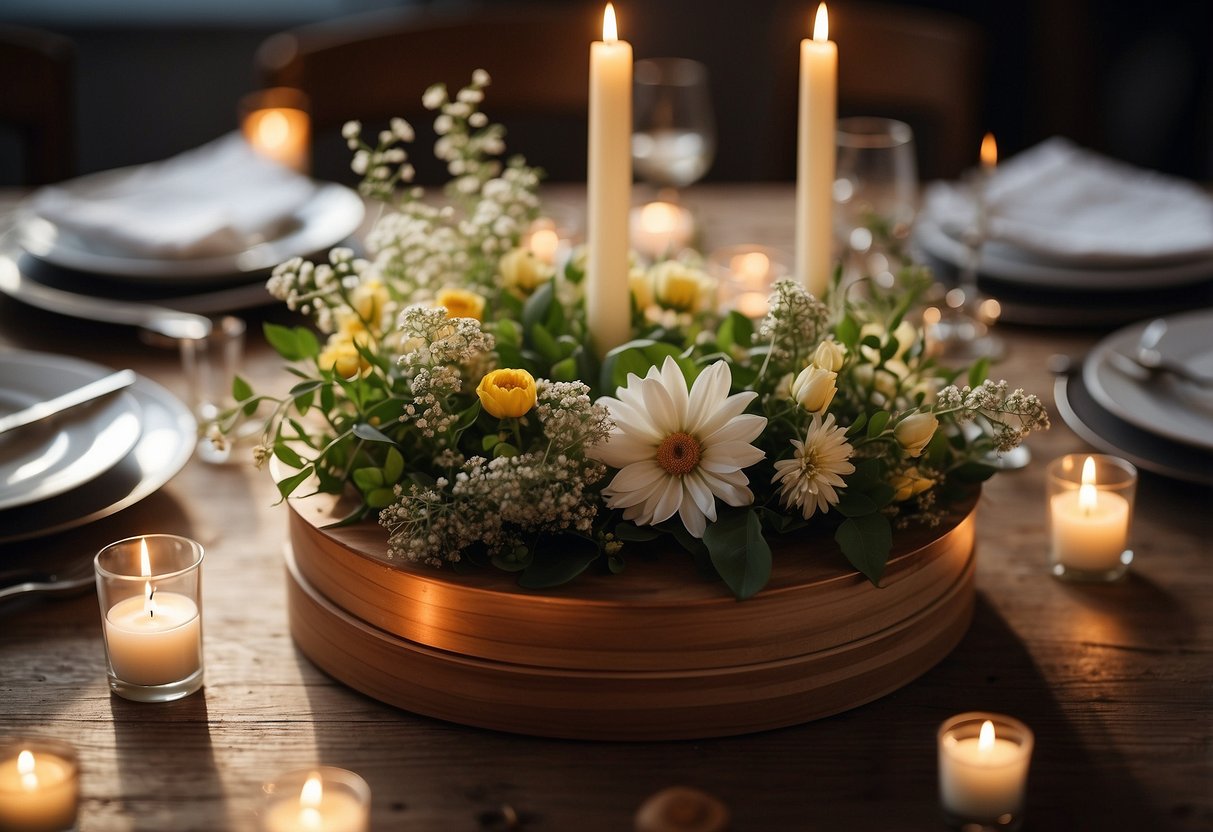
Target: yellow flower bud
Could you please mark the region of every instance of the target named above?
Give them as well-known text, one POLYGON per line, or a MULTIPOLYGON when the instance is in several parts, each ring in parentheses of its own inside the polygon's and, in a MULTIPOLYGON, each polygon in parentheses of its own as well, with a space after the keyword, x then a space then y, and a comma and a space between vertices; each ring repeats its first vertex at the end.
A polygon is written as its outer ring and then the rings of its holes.
POLYGON ((898 423, 894 430, 894 436, 910 457, 919 457, 932 438, 938 426, 938 421, 934 414, 927 411, 910 415, 898 423))
POLYGON ((477 293, 467 290, 455 288, 445 288, 438 292, 435 301, 437 305, 447 308, 447 318, 473 318, 477 320, 483 320, 485 304, 485 298, 477 293))
POLYGON ((515 418, 524 415, 534 406, 537 394, 535 380, 528 371, 521 369, 499 369, 490 372, 481 379, 476 391, 484 409, 491 415, 498 418, 515 418))
POLYGON ((355 342, 365 345, 366 341, 365 333, 360 334, 343 332, 336 332, 328 338, 324 348, 317 358, 317 364, 321 369, 330 370, 343 378, 348 379, 369 373, 370 365, 358 351, 355 342))
POLYGON ((916 467, 910 467, 903 472, 893 475, 890 479, 890 484, 895 490, 894 500, 899 502, 907 500, 929 489, 935 484, 934 480, 922 475, 916 467))
POLYGON ((669 260, 658 264, 649 271, 656 302, 665 308, 683 312, 695 312, 710 305, 714 297, 715 281, 705 273, 677 261, 669 260))
POLYGON ((837 392, 836 383, 836 373, 816 366, 811 366, 801 371, 792 385, 792 397, 807 411, 814 413, 823 412, 829 405, 837 392))
POLYGON ((528 296, 553 276, 554 270, 553 266, 541 260, 528 248, 516 248, 503 255, 499 262, 498 267, 503 287, 523 296, 528 296))
POLYGON ((843 367, 845 353, 845 347, 837 341, 831 340, 821 341, 815 352, 812 363, 817 367, 836 373, 843 367))

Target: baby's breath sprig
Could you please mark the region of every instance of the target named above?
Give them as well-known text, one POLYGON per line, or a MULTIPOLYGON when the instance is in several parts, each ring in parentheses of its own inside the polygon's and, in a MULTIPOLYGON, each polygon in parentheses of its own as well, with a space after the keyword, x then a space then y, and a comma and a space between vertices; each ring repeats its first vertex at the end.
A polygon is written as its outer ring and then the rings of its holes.
POLYGON ((350 149, 354 151, 350 169, 363 178, 359 185, 359 192, 367 197, 388 202, 401 184, 411 182, 415 174, 415 169, 409 161, 407 151, 399 144, 412 142, 416 136, 412 127, 405 119, 396 117, 390 120, 390 129, 379 132, 376 145, 372 147, 363 140, 361 123, 355 120, 346 122, 342 130, 342 135, 350 149))

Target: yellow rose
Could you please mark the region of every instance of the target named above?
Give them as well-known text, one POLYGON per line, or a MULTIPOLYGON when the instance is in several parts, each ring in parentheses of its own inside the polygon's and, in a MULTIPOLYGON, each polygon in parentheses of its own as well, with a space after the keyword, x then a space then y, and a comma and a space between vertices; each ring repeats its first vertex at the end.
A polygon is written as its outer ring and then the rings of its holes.
POLYGON ((670 260, 659 263, 650 269, 650 277, 656 302, 663 307, 681 312, 695 312, 711 304, 714 299, 715 281, 703 272, 676 261, 670 260))
POLYGON ((362 320, 366 322, 369 327, 377 331, 380 327, 385 310, 391 302, 390 295, 387 288, 383 282, 375 277, 357 285, 351 293, 350 302, 352 308, 362 320))
POLYGON ((329 337, 324 348, 317 358, 317 364, 322 369, 333 371, 342 378, 348 379, 369 373, 370 365, 357 349, 355 343, 366 345, 366 336, 344 332, 337 332, 329 337))
POLYGON ((938 421, 934 414, 927 412, 913 414, 900 421, 894 429, 894 436, 910 457, 919 457, 932 438, 938 426, 938 421))
POLYGON ((485 298, 477 293, 467 290, 455 288, 445 288, 438 292, 435 301, 436 305, 447 308, 447 318, 473 318, 479 321, 483 319, 485 304, 485 298))
POLYGON ((527 297, 541 285, 552 277, 554 270, 553 266, 539 259, 529 248, 517 248, 508 252, 500 259, 498 267, 503 287, 527 297))
POLYGON ((829 405, 837 392, 836 383, 836 373, 816 366, 811 366, 801 371, 792 385, 792 397, 807 411, 814 413, 823 412, 829 405))
POLYGON ((891 477, 890 484, 895 490, 894 500, 899 502, 907 500, 929 489, 935 484, 933 480, 922 475, 916 467, 911 467, 902 472, 891 477))
POLYGON ((821 341, 815 352, 812 363, 817 367, 836 373, 843 367, 846 349, 842 344, 833 340, 821 341))
POLYGON ((537 395, 535 382, 530 373, 522 369, 499 369, 487 373, 481 380, 476 391, 484 409, 491 415, 498 418, 515 418, 524 415, 535 405, 537 395))

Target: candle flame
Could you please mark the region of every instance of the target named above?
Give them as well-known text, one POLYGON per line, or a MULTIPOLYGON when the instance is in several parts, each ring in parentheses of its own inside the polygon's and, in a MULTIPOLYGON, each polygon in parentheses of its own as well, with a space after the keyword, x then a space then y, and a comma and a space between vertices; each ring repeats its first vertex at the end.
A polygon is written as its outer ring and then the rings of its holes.
POLYGON ((33 790, 37 788, 38 784, 37 776, 35 772, 35 759, 33 753, 28 750, 22 750, 19 754, 17 760, 17 770, 22 782, 22 787, 26 790, 33 790))
POLYGON ((731 263, 734 271, 748 284, 757 284, 770 272, 770 259, 764 252, 749 252, 735 257, 731 263))
POLYGON ((303 807, 317 807, 321 804, 323 796, 323 789, 321 779, 318 772, 311 772, 302 788, 300 796, 300 802, 303 807))
POLYGON ((1095 486, 1095 464, 1093 458, 1088 456, 1084 463, 1081 475, 1081 485, 1079 491, 1079 506, 1087 514, 1097 506, 1097 492, 1095 486))
POLYGON ((813 40, 819 42, 823 42, 828 40, 828 13, 824 2, 819 4, 815 17, 813 29, 813 40))
POLYGON ((270 149, 280 148, 287 142, 290 131, 289 121, 283 113, 277 110, 270 110, 263 115, 257 126, 257 135, 259 143, 265 148, 270 149))
POLYGON ((146 542, 146 538, 142 538, 140 546, 141 558, 141 576, 147 577, 151 575, 150 561, 148 548, 146 542))
POLYGON ((603 41, 610 43, 618 41, 618 33, 616 15, 613 4, 608 2, 604 11, 603 26, 603 41))
POLYGON ((982 141, 980 151, 980 157, 982 166, 988 169, 996 166, 998 156, 997 145, 993 133, 986 133, 982 141))
POLYGON ((978 744, 979 751, 986 752, 993 748, 995 743, 995 731, 993 723, 989 720, 985 720, 982 724, 979 735, 978 744))

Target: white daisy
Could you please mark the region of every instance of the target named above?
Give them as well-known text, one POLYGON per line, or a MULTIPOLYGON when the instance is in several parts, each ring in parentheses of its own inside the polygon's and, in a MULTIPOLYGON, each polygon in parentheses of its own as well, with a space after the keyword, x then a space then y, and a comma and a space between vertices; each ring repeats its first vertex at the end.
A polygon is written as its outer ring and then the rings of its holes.
POLYGON ((699 374, 688 394, 686 381, 676 362, 668 356, 660 370, 652 367, 643 379, 631 373, 627 385, 617 391, 618 398, 604 397, 599 402, 607 407, 616 426, 605 443, 592 450, 595 457, 619 471, 603 492, 612 508, 623 508, 625 518, 643 526, 663 522, 677 512, 688 532, 702 538, 707 522, 717 520, 716 497, 733 506, 747 505, 754 500, 743 469, 763 459, 764 452, 748 443, 760 435, 768 420, 762 416, 742 413, 757 394, 748 391, 730 396, 731 372, 726 362, 718 361, 699 374))
POLYGON ((840 499, 836 489, 846 487, 841 475, 853 473, 856 467, 849 461, 854 449, 845 439, 846 429, 835 425, 834 414, 828 414, 823 422, 820 415, 815 415, 803 441, 791 440, 796 452, 792 458, 775 462, 776 473, 771 482, 781 484, 781 499, 786 508, 799 507, 806 520, 817 510, 825 512, 840 499))

